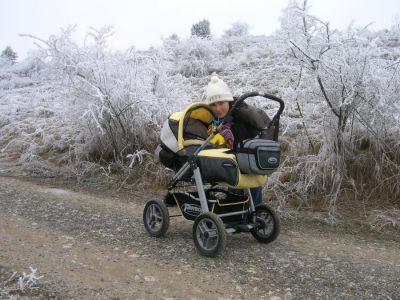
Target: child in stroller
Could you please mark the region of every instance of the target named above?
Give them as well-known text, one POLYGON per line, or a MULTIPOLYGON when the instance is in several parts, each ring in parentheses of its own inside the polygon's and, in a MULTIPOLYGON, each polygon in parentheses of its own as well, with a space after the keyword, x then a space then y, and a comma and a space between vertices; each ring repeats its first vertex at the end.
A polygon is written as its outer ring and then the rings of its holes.
POLYGON ((161 162, 167 167, 173 169, 176 173, 167 186, 168 191, 163 201, 153 200, 146 203, 143 213, 144 226, 151 236, 159 237, 165 235, 169 225, 168 205, 177 205, 183 217, 194 222, 193 227, 193 238, 197 249, 202 256, 215 256, 224 248, 226 243, 227 233, 250 232, 259 242, 268 243, 276 239, 279 233, 279 220, 273 209, 265 203, 255 206, 249 189, 263 186, 267 179, 267 175, 272 173, 279 165, 280 148, 277 140, 267 140, 258 138, 247 140, 237 146, 238 154, 227 148, 210 147, 210 142, 221 130, 225 123, 229 121, 236 108, 248 97, 260 96, 279 102, 280 108, 268 126, 274 129, 276 138, 279 127, 279 119, 284 107, 283 101, 275 96, 254 92, 245 94, 238 99, 232 107, 224 120, 209 137, 207 133, 207 129, 212 120, 213 115, 208 105, 202 102, 193 103, 187 107, 185 111, 172 114, 165 123, 161 132, 161 144, 156 152, 161 162), (185 182, 194 183, 195 191, 181 191, 185 182), (230 192, 227 188, 246 189, 247 193, 243 195, 238 195, 230 192))

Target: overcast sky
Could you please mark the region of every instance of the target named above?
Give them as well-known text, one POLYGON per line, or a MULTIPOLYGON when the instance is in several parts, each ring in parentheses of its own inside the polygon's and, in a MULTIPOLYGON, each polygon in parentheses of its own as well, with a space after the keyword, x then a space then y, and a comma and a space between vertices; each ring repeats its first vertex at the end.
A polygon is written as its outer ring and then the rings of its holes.
MULTIPOLYGON (((46 39, 52 34, 58 34, 61 28, 65 28, 69 25, 77 25, 77 29, 74 39, 82 45, 84 35, 89 27, 98 28, 105 25, 113 25, 115 33, 110 40, 110 47, 124 50, 132 45, 139 49, 146 49, 152 45, 156 46, 161 44, 161 37, 167 37, 174 33, 181 37, 189 37, 191 25, 205 18, 210 21, 212 34, 219 37, 232 23, 238 21, 247 23, 251 26, 250 33, 255 35, 270 34, 279 27, 279 17, 283 8, 288 4, 287 0, 108 0, 0 0, 0 52, 8 45, 12 47, 21 58, 25 57, 28 51, 36 47, 29 38, 17 36, 23 32, 46 39)), ((308 0, 311 7, 311 13, 326 21, 330 21, 332 28, 344 29, 353 19, 356 25, 362 26, 374 21, 373 29, 389 28, 400 15, 400 0, 308 0)))

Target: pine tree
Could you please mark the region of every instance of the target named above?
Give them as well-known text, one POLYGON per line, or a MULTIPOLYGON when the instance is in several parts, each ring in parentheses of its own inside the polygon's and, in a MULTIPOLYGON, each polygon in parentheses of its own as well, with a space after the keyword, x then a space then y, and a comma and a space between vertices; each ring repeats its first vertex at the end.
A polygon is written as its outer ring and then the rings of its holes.
POLYGON ((7 46, 2 52, 0 56, 2 56, 0 57, 9 61, 13 64, 15 63, 18 57, 16 52, 9 46, 7 46))
POLYGON ((193 24, 191 30, 191 35, 203 38, 210 38, 211 34, 210 27, 210 23, 208 20, 204 19, 203 20, 198 22, 198 23, 193 24))

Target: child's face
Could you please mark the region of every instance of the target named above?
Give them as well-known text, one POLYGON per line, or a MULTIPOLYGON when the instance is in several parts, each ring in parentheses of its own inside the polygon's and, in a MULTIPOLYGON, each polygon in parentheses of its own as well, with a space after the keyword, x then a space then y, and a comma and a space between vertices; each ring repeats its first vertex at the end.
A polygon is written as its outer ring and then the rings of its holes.
POLYGON ((209 105, 213 113, 221 119, 223 119, 227 114, 229 110, 229 101, 219 101, 221 102, 216 102, 209 105))

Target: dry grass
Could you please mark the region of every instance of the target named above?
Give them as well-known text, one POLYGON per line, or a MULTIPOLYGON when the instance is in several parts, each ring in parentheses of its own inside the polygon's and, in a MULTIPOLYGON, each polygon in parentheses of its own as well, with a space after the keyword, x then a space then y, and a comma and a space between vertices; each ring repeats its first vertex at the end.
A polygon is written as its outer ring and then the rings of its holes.
POLYGON ((377 229, 391 226, 397 229, 398 223, 397 212, 400 207, 400 150, 395 140, 386 140, 384 148, 376 139, 364 134, 357 138, 345 139, 345 151, 338 155, 333 133, 330 138, 318 143, 318 152, 309 146, 306 139, 299 136, 284 140, 284 159, 279 170, 270 179, 268 197, 277 200, 279 210, 283 216, 291 218, 297 214, 292 211, 301 210, 310 210, 316 212, 325 212, 325 222, 334 224, 342 218, 358 220, 363 223, 368 223, 372 228, 377 229))
POLYGON ((375 210, 371 211, 369 216, 368 219, 368 225, 369 223, 371 229, 375 231, 382 231, 387 228, 392 229, 399 230, 400 232, 400 210, 398 209, 391 209, 387 210, 375 210))

